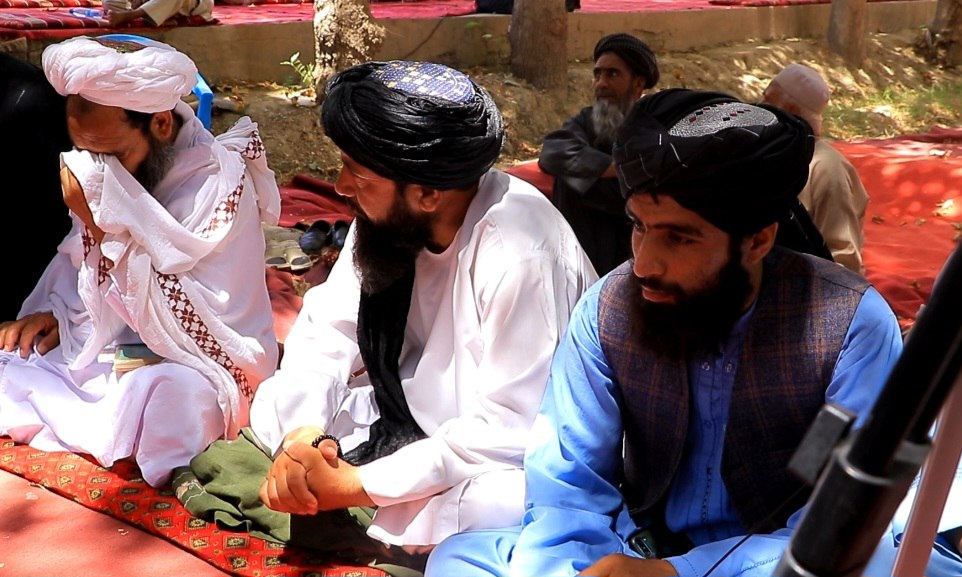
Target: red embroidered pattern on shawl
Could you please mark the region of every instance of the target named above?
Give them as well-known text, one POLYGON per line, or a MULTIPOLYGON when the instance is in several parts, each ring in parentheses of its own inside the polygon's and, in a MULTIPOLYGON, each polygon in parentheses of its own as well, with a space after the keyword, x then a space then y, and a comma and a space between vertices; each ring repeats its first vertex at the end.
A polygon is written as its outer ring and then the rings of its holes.
POLYGON ((213 217, 208 225, 200 234, 204 238, 208 237, 214 232, 230 223, 236 215, 238 206, 238 202, 244 190, 244 181, 242 179, 237 188, 223 201, 215 208, 213 217))
MULTIPOLYGON (((231 222, 236 215, 238 207, 238 202, 244 191, 244 180, 242 179, 237 188, 223 201, 215 208, 213 217, 207 227, 201 232, 201 236, 205 238, 231 222)), ((265 148, 257 130, 254 130, 246 146, 241 154, 247 159, 254 160, 264 155, 265 148)))
MULTIPOLYGON (((98 263, 98 285, 102 284, 108 280, 108 271, 112 268, 114 263, 109 259, 102 255, 101 256, 98 263)), ((92 249, 97 244, 88 227, 85 227, 82 234, 82 240, 84 259, 85 261, 92 249)))
POLYGON ((253 160, 260 158, 265 153, 265 148, 257 130, 254 130, 249 141, 242 154, 246 158, 253 160))
POLYGON ((84 259, 88 256, 90 252, 96 243, 95 240, 90 232, 89 228, 85 227, 83 231, 82 236, 83 251, 84 259))
POLYGON ((187 297, 177 276, 170 274, 163 274, 158 272, 157 276, 160 287, 167 299, 171 309, 187 333, 209 358, 216 362, 230 373, 243 395, 248 399, 252 398, 253 392, 245 374, 233 361, 218 343, 196 311, 193 305, 187 297))

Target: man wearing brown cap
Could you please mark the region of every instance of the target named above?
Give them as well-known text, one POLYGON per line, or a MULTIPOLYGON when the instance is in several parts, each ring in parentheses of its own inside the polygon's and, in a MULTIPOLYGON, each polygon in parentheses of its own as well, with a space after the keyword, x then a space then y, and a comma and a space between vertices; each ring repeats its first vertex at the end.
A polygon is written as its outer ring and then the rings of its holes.
POLYGON ((440 544, 429 561, 426 575, 477 575, 706 576, 770 577, 799 519, 808 491, 787 469, 788 461, 824 402, 837 403, 864 419, 903 347, 898 325, 888 305, 866 279, 824 259, 773 246, 780 218, 804 184, 815 139, 808 124, 775 108, 746 104, 724 94, 671 89, 640 99, 627 118, 614 145, 614 160, 632 224, 633 258, 597 282, 580 300, 558 351, 525 460, 526 508, 522 525, 512 530, 465 532, 440 544))
POLYGON ((659 81, 659 71, 655 55, 644 42, 629 34, 619 33, 601 37, 594 49, 594 102, 566 122, 561 129, 549 133, 544 140, 539 160, 539 168, 554 177, 552 200, 571 225, 599 275, 603 275, 630 257, 630 223, 624 213, 624 200, 619 191, 611 156, 611 148, 615 132, 633 103, 659 81))
POLYGON ((808 183, 799 195, 799 200, 808 212, 836 262, 860 274, 864 272, 861 253, 863 241, 863 221, 869 197, 854 166, 826 140, 822 138, 822 114, 830 99, 830 89, 817 71, 807 65, 792 63, 776 75, 765 89, 762 102, 775 106, 808 122, 818 138, 810 168, 808 183))

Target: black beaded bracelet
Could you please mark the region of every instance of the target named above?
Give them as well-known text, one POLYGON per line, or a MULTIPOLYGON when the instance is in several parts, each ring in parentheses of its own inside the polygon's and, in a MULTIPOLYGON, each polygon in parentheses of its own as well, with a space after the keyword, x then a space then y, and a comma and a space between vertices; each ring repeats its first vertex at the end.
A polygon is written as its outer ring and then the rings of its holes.
POLYGON ((339 441, 337 437, 333 435, 329 434, 324 434, 317 436, 311 443, 311 447, 318 448, 321 442, 325 440, 333 440, 337 446, 337 457, 342 459, 343 455, 339 441))

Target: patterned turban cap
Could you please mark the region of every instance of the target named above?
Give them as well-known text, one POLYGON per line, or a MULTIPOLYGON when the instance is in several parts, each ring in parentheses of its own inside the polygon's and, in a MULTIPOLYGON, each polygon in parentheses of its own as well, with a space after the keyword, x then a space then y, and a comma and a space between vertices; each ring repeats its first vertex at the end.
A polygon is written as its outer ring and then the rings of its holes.
POLYGON ((129 41, 108 40, 81 36, 48 46, 42 53, 42 67, 47 78, 60 95, 78 95, 97 104, 122 108, 145 113, 153 113, 172 110, 181 97, 189 94, 196 82, 197 69, 192 60, 169 45, 154 41, 145 44, 129 41))
POLYGON ((382 176, 401 183, 414 183, 439 189, 462 188, 476 183, 498 158, 504 140, 504 127, 501 114, 489 94, 461 72, 439 64, 422 62, 391 61, 366 63, 341 71, 328 82, 321 112, 324 131, 341 150, 357 162, 382 176))
POLYGON ((660 77, 660 73, 655 55, 646 43, 631 35, 624 33, 616 33, 601 38, 597 43, 594 49, 593 57, 596 62, 603 53, 610 52, 617 54, 632 70, 636 74, 646 78, 644 89, 648 89, 656 85, 660 77))
POLYGON ((643 192, 670 196, 684 207, 697 213, 718 228, 734 236, 752 234, 777 221, 787 213, 807 181, 815 140, 810 127, 802 120, 770 106, 747 104, 727 94, 679 89, 668 89, 643 98, 636 103, 618 132, 613 153, 623 196, 643 192))

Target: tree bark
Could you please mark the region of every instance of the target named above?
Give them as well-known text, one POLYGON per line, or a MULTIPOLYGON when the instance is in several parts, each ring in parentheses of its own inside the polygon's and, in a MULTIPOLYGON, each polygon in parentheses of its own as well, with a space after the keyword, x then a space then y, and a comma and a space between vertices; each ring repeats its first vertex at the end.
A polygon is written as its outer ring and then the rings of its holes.
POLYGON ((850 67, 860 67, 864 59, 866 28, 867 0, 832 0, 827 38, 830 50, 842 56, 850 67))
POLYGON ((512 12, 509 34, 511 50, 511 70, 515 76, 526 80, 536 87, 546 89, 565 87, 567 83, 567 14, 565 0, 515 0, 512 12))
POLYGON ((925 32, 924 37, 918 46, 923 56, 929 61, 940 66, 953 67, 962 65, 962 0, 938 0, 933 21, 925 32))
POLYGON ((383 42, 384 28, 374 23, 370 10, 370 0, 314 0, 314 12, 315 60, 314 75, 316 99, 319 103, 324 97, 327 81, 336 73, 349 67, 369 60, 377 47, 383 42))

